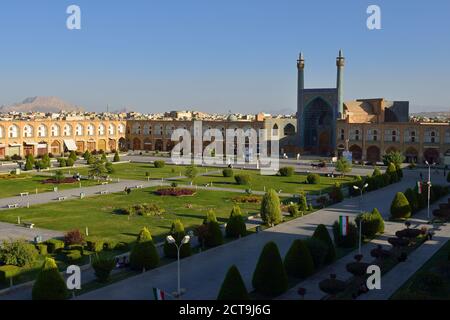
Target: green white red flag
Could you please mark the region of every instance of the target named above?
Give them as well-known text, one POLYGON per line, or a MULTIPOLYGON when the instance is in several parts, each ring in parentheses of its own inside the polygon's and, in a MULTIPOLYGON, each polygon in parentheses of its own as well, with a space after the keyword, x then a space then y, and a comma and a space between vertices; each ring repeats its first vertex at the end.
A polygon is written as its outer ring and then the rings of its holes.
POLYGON ((418 194, 421 194, 422 192, 422 184, 420 181, 417 183, 418 187, 418 194))
POLYGON ((340 216, 339 219, 339 228, 341 236, 347 236, 349 227, 349 217, 347 216, 340 216))
POLYGON ((153 288, 153 292, 155 300, 165 300, 166 296, 165 292, 161 290, 158 288, 153 288))

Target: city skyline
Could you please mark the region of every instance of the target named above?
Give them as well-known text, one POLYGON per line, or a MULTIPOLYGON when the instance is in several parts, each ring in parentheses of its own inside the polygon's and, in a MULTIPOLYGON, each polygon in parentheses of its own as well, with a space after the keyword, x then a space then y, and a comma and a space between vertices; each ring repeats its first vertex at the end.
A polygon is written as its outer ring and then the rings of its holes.
POLYGON ((371 3, 364 1, 348 1, 344 5, 322 0, 315 4, 289 1, 280 4, 267 1, 227 4, 205 2, 183 3, 176 1, 171 3, 135 1, 134 6, 126 6, 125 2, 116 3, 77 1, 82 13, 82 30, 69 30, 65 28, 67 1, 56 4, 51 1, 18 1, 13 4, 1 4, 0 34, 4 40, 1 86, 3 93, 0 105, 9 105, 20 101, 29 96, 57 96, 66 101, 93 111, 117 110, 126 107, 142 113, 155 113, 170 110, 194 109, 199 111, 223 113, 227 111, 254 113, 296 109, 295 64, 299 51, 304 52, 306 62, 305 73, 306 88, 333 87, 336 82, 334 64, 338 50, 342 48, 347 61, 345 69, 345 100, 379 97, 410 101, 411 112, 426 111, 445 111, 449 109, 449 93, 442 90, 450 84, 446 76, 450 70, 447 58, 450 53, 450 45, 442 40, 448 33, 450 23, 444 17, 450 5, 444 1, 438 1, 431 7, 415 3, 378 1, 382 14, 382 29, 370 31, 366 27, 366 8, 371 3))

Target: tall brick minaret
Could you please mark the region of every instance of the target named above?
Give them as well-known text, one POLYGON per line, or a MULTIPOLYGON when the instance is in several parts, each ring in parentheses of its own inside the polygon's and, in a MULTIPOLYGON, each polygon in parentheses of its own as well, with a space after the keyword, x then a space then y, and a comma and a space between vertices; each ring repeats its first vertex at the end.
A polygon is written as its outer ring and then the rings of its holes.
POLYGON ((337 106, 337 119, 343 119, 344 96, 344 71, 345 59, 343 55, 342 50, 339 50, 339 55, 336 59, 337 73, 337 101, 338 105, 337 106))
POLYGON ((299 147, 302 148, 304 147, 304 141, 303 134, 301 134, 301 130, 302 126, 301 124, 301 120, 303 116, 303 111, 304 107, 303 102, 304 80, 304 72, 305 62, 304 58, 303 53, 300 53, 297 62, 298 75, 297 92, 297 129, 299 141, 299 147))

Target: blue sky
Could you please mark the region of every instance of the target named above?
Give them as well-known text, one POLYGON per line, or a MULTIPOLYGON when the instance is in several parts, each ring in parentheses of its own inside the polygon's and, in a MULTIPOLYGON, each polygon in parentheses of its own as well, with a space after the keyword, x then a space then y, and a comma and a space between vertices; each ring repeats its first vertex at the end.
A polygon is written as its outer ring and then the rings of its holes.
POLYGON ((52 95, 96 111, 104 110, 107 104, 113 109, 128 107, 145 113, 190 108, 213 112, 251 112, 296 109, 296 59, 299 51, 303 51, 306 59, 305 87, 330 87, 335 85, 336 75, 335 58, 339 49, 343 48, 347 61, 345 72, 345 99, 379 97, 411 101, 412 110, 450 110, 450 0, 420 1, 348 0, 344 1, 230 0, 116 0, 112 1, 100 0, 15 0, 0 2, 0 104, 9 104, 34 95, 52 95), (382 30, 369 31, 366 27, 366 7, 371 4, 380 5, 382 14, 382 30), (82 30, 66 30, 66 7, 71 4, 80 5, 82 13, 82 30))

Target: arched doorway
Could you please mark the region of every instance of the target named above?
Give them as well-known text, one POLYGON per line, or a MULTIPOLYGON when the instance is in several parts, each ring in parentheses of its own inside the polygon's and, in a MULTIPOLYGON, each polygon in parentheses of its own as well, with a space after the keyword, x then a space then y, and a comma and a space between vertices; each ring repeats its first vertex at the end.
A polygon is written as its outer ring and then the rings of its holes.
POLYGON ((114 139, 109 139, 108 143, 109 149, 109 151, 116 151, 116 140, 114 139))
POLYGON ((152 143, 150 139, 146 138, 144 141, 144 150, 147 151, 151 151, 152 149, 152 143))
POLYGON ((399 151, 394 147, 388 147, 385 152, 385 154, 388 154, 399 151))
POLYGON ((367 161, 374 164, 380 161, 381 152, 378 146, 369 146, 367 150, 367 161))
POLYGON ((96 142, 94 141, 88 141, 87 144, 87 150, 90 152, 94 152, 92 151, 96 150, 96 142))
POLYGON ((343 151, 344 153, 345 149, 344 145, 340 144, 337 148, 337 152, 338 158, 341 158, 343 155, 343 151))
POLYGON ((134 138, 133 141, 133 150, 139 150, 143 149, 141 147, 141 142, 139 138, 134 138))
POLYGON ((76 141, 77 151, 80 152, 84 152, 85 150, 85 145, 84 141, 76 141))
POLYGON ((417 163, 418 159, 418 152, 415 148, 411 147, 409 147, 405 152, 404 154, 406 162, 411 163, 417 163))
POLYGON ((98 150, 101 151, 105 151, 107 150, 106 145, 106 140, 102 139, 101 138, 98 142, 98 150))
POLYGON ((313 153, 320 153, 325 154, 331 152, 333 148, 333 144, 331 140, 333 129, 334 131, 333 111, 330 105, 326 101, 321 98, 316 98, 307 105, 304 111, 302 123, 303 122, 302 130, 303 142, 305 151, 309 151, 313 153))
POLYGON ((295 135, 295 126, 292 124, 291 123, 287 124, 284 128, 284 135, 286 136, 290 136, 295 135))
POLYGON ((352 160, 359 161, 362 159, 362 148, 360 146, 356 145, 352 145, 349 149, 349 150, 352 154, 352 160))
POLYGON ((120 138, 119 141, 119 150, 122 151, 128 151, 128 143, 126 139, 124 138, 120 138))
POLYGON ((163 151, 163 141, 161 139, 157 139, 155 142, 155 151, 159 151, 159 152, 163 151))
POLYGON ((51 152, 53 155, 57 155, 61 153, 61 143, 58 141, 56 140, 52 142, 51 147, 51 152))
POLYGON ((424 159, 426 162, 427 160, 429 164, 438 163, 439 163, 440 157, 439 153, 439 149, 435 148, 429 148, 424 151, 424 159))

